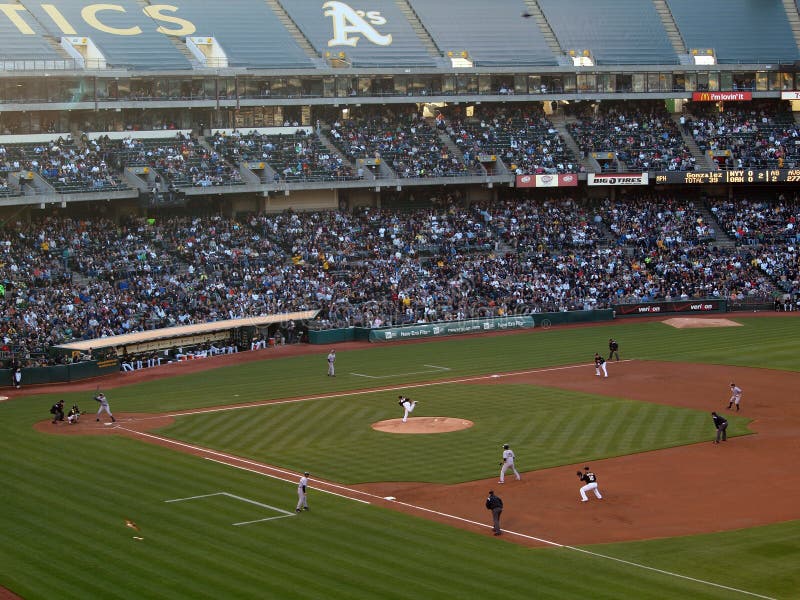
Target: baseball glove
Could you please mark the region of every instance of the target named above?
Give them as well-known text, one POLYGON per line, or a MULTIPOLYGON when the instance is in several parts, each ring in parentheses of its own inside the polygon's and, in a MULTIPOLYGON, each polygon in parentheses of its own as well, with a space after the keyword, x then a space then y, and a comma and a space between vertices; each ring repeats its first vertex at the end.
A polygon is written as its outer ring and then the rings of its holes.
POLYGON ((577 476, 581 477, 582 475, 581 471, 577 471, 576 474, 577 476))

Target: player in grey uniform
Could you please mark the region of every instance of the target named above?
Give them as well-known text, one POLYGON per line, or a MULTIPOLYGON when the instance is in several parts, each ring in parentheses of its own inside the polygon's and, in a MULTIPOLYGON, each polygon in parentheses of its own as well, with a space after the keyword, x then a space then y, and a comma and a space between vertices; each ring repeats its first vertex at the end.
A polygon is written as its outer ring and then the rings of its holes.
POLYGON ((328 367, 328 371, 327 375, 330 376, 335 377, 335 365, 336 355, 335 350, 332 349, 329 353, 327 357, 328 367))
POLYGON ((731 409, 734 404, 738 412, 740 408, 740 402, 742 394, 742 389, 732 382, 730 385, 731 392, 731 396, 729 402, 728 409, 731 409))
POLYGON ((309 472, 305 472, 299 481, 297 490, 298 492, 298 501, 296 509, 296 512, 299 513, 303 510, 309 511, 307 503, 307 492, 308 480, 309 472))
POLYGON ((510 448, 508 444, 504 444, 501 465, 501 469, 499 483, 503 484, 506 471, 510 468, 515 475, 518 481, 522 478, 516 469, 514 464, 515 456, 514 452, 510 448))
POLYGON ((112 423, 116 421, 112 413, 107 399, 105 395, 102 392, 93 398, 99 403, 99 408, 96 417, 96 421, 99 422, 101 413, 105 411, 111 418, 112 423))

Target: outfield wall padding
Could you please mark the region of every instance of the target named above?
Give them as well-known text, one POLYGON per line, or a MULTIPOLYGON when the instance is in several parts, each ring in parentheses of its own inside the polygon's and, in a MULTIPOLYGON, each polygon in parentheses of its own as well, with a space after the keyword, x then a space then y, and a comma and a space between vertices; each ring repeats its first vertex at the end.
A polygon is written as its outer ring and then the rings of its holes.
POLYGON ((403 326, 374 329, 355 327, 339 329, 309 331, 309 343, 314 344, 333 344, 338 342, 367 340, 374 342, 429 338, 456 335, 494 332, 539 327, 547 328, 556 325, 573 323, 609 321, 615 317, 611 309, 590 311, 576 311, 552 313, 537 313, 517 316, 473 319, 468 320, 413 324, 403 326))

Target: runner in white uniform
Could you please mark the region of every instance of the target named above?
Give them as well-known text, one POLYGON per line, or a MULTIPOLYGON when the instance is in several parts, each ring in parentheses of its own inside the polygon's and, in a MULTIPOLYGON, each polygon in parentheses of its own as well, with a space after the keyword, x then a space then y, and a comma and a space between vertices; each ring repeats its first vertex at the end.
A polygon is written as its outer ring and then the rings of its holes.
POLYGON ((503 452, 502 457, 503 457, 499 483, 504 483, 504 475, 510 467, 518 480, 522 478, 516 469, 514 464, 515 456, 514 452, 510 449, 508 444, 503 445, 503 452))

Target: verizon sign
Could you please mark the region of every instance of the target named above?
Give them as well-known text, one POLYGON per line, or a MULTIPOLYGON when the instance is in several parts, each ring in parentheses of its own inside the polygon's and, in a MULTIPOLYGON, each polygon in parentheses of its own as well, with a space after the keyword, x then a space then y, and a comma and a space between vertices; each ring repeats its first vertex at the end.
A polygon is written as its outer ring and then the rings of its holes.
POLYGON ((588 174, 587 182, 589 186, 614 186, 637 185, 648 185, 649 181, 648 173, 624 173, 602 174, 592 173, 588 174))

